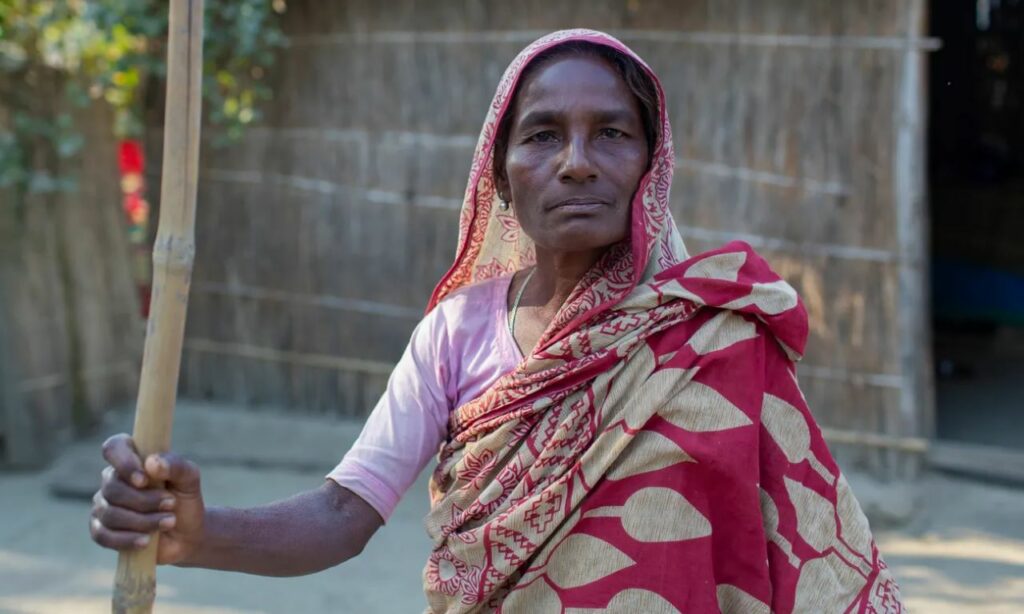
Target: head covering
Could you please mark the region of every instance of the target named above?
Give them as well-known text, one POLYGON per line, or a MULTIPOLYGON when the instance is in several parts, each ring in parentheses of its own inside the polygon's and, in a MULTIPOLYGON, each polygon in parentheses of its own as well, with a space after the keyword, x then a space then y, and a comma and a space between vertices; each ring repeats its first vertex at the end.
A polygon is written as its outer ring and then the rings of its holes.
POLYGON ((491 104, 477 143, 460 218, 459 242, 454 263, 436 287, 428 306, 428 311, 447 295, 461 287, 510 273, 533 264, 535 255, 532 242, 521 230, 513 214, 500 210, 493 169, 494 148, 500 121, 509 110, 520 78, 527 65, 541 53, 569 41, 583 41, 612 48, 635 60, 652 79, 658 94, 658 138, 652 149, 650 168, 642 178, 631 203, 631 228, 628 243, 610 251, 566 302, 550 330, 556 338, 569 332, 571 328, 621 300, 642 280, 686 258, 687 252, 668 207, 674 164, 672 135, 660 82, 645 62, 614 37, 592 30, 575 29, 556 32, 537 40, 522 51, 505 71, 491 104))
POLYGON ((498 210, 492 165, 495 135, 526 66, 543 51, 568 41, 586 41, 618 50, 639 63, 657 85, 661 135, 632 202, 630 239, 610 248, 576 286, 529 357, 477 398, 454 410, 431 482, 432 509, 425 522, 434 547, 423 574, 429 609, 434 612, 560 612, 566 609, 657 612, 899 611, 898 589, 879 557, 862 514, 832 458, 797 386, 794 366, 807 338, 807 316, 795 292, 748 245, 738 242, 689 258, 668 208, 674 158, 664 96, 656 76, 642 60, 613 36, 589 30, 566 30, 545 36, 524 49, 504 73, 479 139, 464 200, 456 259, 434 292, 429 308, 465 285, 503 275, 532 263, 533 248, 511 217, 498 210))

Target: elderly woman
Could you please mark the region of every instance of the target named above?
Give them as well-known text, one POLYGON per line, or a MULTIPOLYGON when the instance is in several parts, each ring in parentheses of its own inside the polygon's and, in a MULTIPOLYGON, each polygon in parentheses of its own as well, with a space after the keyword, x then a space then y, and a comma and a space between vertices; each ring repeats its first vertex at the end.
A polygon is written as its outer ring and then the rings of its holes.
POLYGON ((272 575, 309 574, 357 556, 433 454, 439 454, 430 489, 432 506, 426 522, 433 549, 423 574, 429 612, 809 612, 899 612, 899 591, 875 545, 866 521, 825 444, 797 385, 794 366, 807 338, 806 314, 794 291, 746 244, 736 243, 690 258, 668 209, 674 155, 663 92, 652 70, 621 42, 596 31, 555 32, 531 44, 512 62, 498 87, 476 149, 463 207, 457 253, 358 441, 319 489, 249 511, 203 507, 197 467, 169 453, 139 460, 127 435, 111 437, 103 449, 109 463, 90 525, 96 542, 118 550, 138 547, 159 530, 159 562, 272 575))

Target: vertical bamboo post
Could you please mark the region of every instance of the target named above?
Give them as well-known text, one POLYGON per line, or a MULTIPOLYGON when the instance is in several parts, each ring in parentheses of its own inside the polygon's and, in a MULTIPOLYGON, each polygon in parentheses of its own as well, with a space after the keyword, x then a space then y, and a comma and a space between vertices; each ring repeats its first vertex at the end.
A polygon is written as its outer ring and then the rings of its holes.
MULTIPOLYGON (((167 80, 162 177, 159 220, 153 253, 153 278, 151 308, 147 327, 133 436, 141 456, 169 450, 191 274, 194 256, 194 223, 197 184, 201 107, 203 0, 169 0, 167 80)), ((158 537, 155 533, 146 549, 119 554, 111 611, 117 614, 151 613, 156 588, 155 574, 158 537)))
MULTIPOLYGON (((895 140, 894 147, 894 186, 898 251, 900 365, 905 383, 900 388, 899 414, 888 414, 886 430, 891 434, 929 437, 934 409, 934 389, 929 291, 928 210, 926 178, 927 156, 926 133, 927 125, 927 51, 914 43, 927 34, 928 3, 923 0, 906 1, 905 44, 899 66, 898 88, 894 111, 895 140)), ((922 468, 923 456, 895 456, 892 462, 901 480, 915 481, 922 468)))

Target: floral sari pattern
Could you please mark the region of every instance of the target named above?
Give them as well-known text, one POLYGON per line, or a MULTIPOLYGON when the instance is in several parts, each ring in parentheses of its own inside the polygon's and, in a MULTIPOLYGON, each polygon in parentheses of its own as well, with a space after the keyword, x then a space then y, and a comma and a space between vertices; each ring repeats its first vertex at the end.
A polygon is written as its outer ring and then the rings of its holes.
MULTIPOLYGON (((611 248, 579 283, 529 357, 473 401, 455 409, 431 482, 432 509, 425 522, 434 547, 423 574, 430 612, 719 612, 748 614, 762 612, 903 612, 897 585, 878 552, 866 520, 829 451, 798 387, 795 368, 808 337, 807 315, 797 295, 748 245, 738 242, 689 258, 668 208, 674 158, 663 94, 658 84, 661 126, 651 163, 633 198, 630 240, 611 248)), ((454 264, 435 289, 430 308, 457 288, 533 264, 533 248, 512 216, 499 211, 492 176, 493 137, 524 67, 542 51, 570 39, 615 47, 649 68, 629 49, 608 34, 570 29, 543 37, 526 48, 509 66, 497 90, 477 145, 460 220, 460 240, 454 264)))

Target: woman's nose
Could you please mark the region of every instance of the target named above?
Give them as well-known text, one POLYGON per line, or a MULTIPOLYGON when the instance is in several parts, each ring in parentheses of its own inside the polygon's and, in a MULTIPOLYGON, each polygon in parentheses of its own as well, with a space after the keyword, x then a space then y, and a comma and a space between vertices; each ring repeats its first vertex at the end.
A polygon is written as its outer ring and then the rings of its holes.
POLYGON ((591 157, 588 145, 585 139, 579 137, 568 140, 562 156, 562 162, 559 172, 559 179, 564 182, 586 182, 597 178, 597 170, 591 157))

